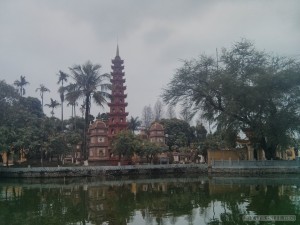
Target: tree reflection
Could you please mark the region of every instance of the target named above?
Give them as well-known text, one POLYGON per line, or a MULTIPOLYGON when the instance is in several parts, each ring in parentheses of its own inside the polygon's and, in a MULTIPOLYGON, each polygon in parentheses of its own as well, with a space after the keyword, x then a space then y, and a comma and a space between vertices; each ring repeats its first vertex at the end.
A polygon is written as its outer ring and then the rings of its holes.
POLYGON ((135 220, 140 217, 144 224, 179 224, 182 220, 187 224, 198 224, 201 219, 207 224, 255 224, 251 222, 243 221, 242 216, 251 214, 262 215, 294 215, 299 211, 298 207, 292 199, 296 193, 290 186, 276 185, 231 185, 215 184, 210 182, 196 181, 190 182, 186 180, 177 182, 164 182, 161 178, 158 182, 154 179, 147 182, 125 182, 101 184, 86 183, 85 185, 80 184, 58 185, 54 187, 40 184, 40 186, 34 185, 10 184, 0 184, 0 225, 5 224, 19 225, 52 224, 60 225, 67 224, 91 224, 100 225, 104 224, 115 225, 138 224, 135 220))

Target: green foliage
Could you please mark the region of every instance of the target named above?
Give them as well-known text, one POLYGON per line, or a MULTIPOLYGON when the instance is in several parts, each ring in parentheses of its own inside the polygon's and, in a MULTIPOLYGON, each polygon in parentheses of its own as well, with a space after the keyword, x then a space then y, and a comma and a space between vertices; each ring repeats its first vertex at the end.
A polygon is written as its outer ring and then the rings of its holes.
POLYGON ((142 157, 146 157, 147 161, 147 163, 150 162, 152 163, 154 158, 157 154, 161 153, 167 150, 166 148, 162 146, 157 144, 158 143, 151 142, 147 140, 146 140, 139 142, 141 143, 138 150, 137 154, 142 157))
POLYGON ((19 100, 19 96, 17 92, 13 86, 6 84, 6 82, 2 80, 0 82, 0 126, 1 126, 8 123, 10 117, 14 111, 13 108, 17 104, 19 100))
POLYGON ((39 118, 43 117, 43 112, 41 103, 39 99, 32 97, 21 98, 20 102, 24 108, 24 110, 28 111, 29 113, 38 117, 39 118))
POLYGON ((96 119, 100 119, 102 121, 107 122, 109 119, 109 113, 102 113, 100 114, 99 112, 96 118, 96 119))
POLYGON ((200 143, 206 140, 207 132, 206 128, 204 127, 202 123, 197 123, 196 126, 192 126, 190 127, 192 134, 192 142, 195 143, 200 143))
POLYGON ((74 117, 64 121, 65 125, 66 126, 68 130, 78 130, 83 133, 85 127, 85 123, 84 118, 78 117, 74 117))
POLYGON ((13 141, 14 141, 16 137, 16 133, 10 128, 8 127, 2 127, 4 126, 0 127, 0 152, 7 152, 11 151, 13 145, 13 141))
POLYGON ((164 101, 171 104, 175 104, 180 103, 186 107, 191 109, 194 113, 201 112, 203 118, 215 124, 219 130, 225 131, 231 134, 237 133, 245 128, 253 130, 252 142, 257 144, 264 149, 267 158, 274 158, 276 149, 280 146, 283 147, 288 146, 291 142, 292 137, 299 133, 300 129, 300 119, 299 115, 300 103, 300 63, 295 60, 286 58, 273 56, 264 52, 256 50, 253 44, 246 40, 242 40, 234 45, 230 50, 223 49, 220 61, 208 56, 203 55, 198 59, 186 60, 181 68, 179 68, 166 89, 164 90, 163 97, 164 101))
POLYGON ((120 160, 122 156, 127 158, 131 158, 129 157, 133 156, 134 152, 137 151, 140 146, 140 143, 138 139, 131 133, 133 132, 126 131, 122 131, 118 133, 113 140, 112 145, 112 149, 114 154, 119 155, 120 160))
POLYGON ((164 126, 165 130, 165 134, 167 135, 166 142, 167 146, 168 145, 170 150, 175 148, 175 149, 179 147, 189 146, 191 142, 192 138, 192 134, 191 132, 190 125, 185 121, 178 119, 175 118, 171 119, 163 119, 159 122, 164 126))
POLYGON ((142 122, 143 121, 139 120, 139 117, 135 117, 135 118, 131 116, 130 120, 128 122, 128 129, 132 131, 132 133, 133 133, 138 130, 139 127, 141 126, 142 122))
MULTIPOLYGON (((24 150, 29 159, 48 158, 54 156, 60 156, 64 154, 67 154, 74 142, 80 142, 82 136, 72 130, 67 130, 66 133, 61 133, 60 122, 57 118, 52 117, 52 118, 45 117, 42 111, 41 103, 37 98, 29 97, 23 97, 21 98, 14 88, 3 81, 0 81, 0 99, 1 103, 0 118, 0 151, 5 151, 9 153, 14 153, 19 154, 20 150, 24 150)), ((83 127, 84 126, 79 124, 82 119, 77 119, 78 132, 82 131, 83 127)))
POLYGON ((55 133, 54 135, 49 138, 49 153, 52 155, 56 155, 60 156, 67 153, 71 152, 72 148, 71 147, 73 146, 68 146, 66 137, 67 138, 65 133, 55 133))

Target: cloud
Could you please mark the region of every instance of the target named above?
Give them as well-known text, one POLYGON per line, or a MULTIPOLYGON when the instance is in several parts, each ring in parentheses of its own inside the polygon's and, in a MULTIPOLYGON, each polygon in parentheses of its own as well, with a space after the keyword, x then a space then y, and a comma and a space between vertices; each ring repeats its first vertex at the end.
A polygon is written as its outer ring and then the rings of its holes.
MULTIPOLYGON (((300 22, 299 6, 300 1, 296 0, 284 1, 285 0, 206 1, 156 0, 152 1, 118 0, 113 1, 105 0, 72 0, 50 1, 28 0, 24 1, 0 1, 0 52, 1 78, 12 84, 21 75, 25 75, 30 84, 27 88, 27 93, 32 96, 39 97, 35 90, 43 82, 52 92, 45 97, 45 104, 51 97, 59 101, 57 79, 57 74, 60 69, 68 73, 68 67, 77 64, 82 64, 88 60, 103 65, 102 72, 110 72, 111 60, 115 54, 117 40, 119 43, 121 56, 125 61, 126 82, 130 115, 139 116, 145 105, 154 104, 161 92, 161 88, 167 84, 176 70, 181 64, 180 59, 195 58, 204 52, 208 54, 215 54, 216 48, 229 47, 241 38, 247 38, 253 41, 258 48, 289 56, 299 56, 300 22)), ((97 114, 101 109, 92 105, 93 114, 97 114)))

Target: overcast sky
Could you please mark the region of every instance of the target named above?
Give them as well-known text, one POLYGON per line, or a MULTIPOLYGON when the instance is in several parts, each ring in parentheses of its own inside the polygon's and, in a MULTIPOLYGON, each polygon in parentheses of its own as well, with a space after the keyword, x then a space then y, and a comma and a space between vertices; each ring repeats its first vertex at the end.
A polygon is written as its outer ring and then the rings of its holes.
MULTIPOLYGON (((117 41, 119 45, 121 58, 124 59, 127 99, 129 116, 140 117, 143 107, 150 104, 153 106, 166 86, 181 63, 180 59, 192 59, 203 53, 210 54, 215 54, 216 48, 229 47, 235 42, 245 38, 254 42, 258 49, 263 50, 285 56, 299 57, 300 51, 300 0, 226 0, 215 1, 189 0, 154 0, 148 1, 134 0, 7 0, 0 0, 0 78, 11 84, 23 74, 31 85, 26 87, 26 96, 40 97, 36 90, 42 83, 52 91, 45 94, 44 103, 49 103, 51 97, 59 101, 57 79, 58 70, 69 72, 68 68, 76 64, 82 64, 89 60, 93 63, 102 65, 101 73, 111 72, 111 59, 115 57, 117 41)), ((108 111, 92 104, 92 115, 108 111)), ((57 108, 55 116, 60 117, 60 110, 57 108)), ((45 107, 45 112, 49 115, 50 110, 45 107)))

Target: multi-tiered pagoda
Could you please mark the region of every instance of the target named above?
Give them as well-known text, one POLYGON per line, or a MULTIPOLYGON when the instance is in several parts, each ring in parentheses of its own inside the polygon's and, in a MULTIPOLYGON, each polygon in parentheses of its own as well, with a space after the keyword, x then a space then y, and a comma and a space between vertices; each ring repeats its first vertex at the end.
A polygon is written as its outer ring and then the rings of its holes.
POLYGON ((108 130, 108 136, 112 138, 118 133, 123 130, 127 130, 127 122, 126 117, 128 116, 128 112, 125 111, 126 106, 128 105, 125 101, 125 100, 127 96, 124 92, 126 90, 126 86, 124 86, 125 81, 124 77, 125 73, 123 72, 124 66, 123 67, 124 60, 121 59, 119 55, 119 49, 117 45, 116 57, 112 60, 112 71, 111 73, 112 77, 111 81, 112 85, 111 101, 108 105, 110 109, 109 115, 108 130))

